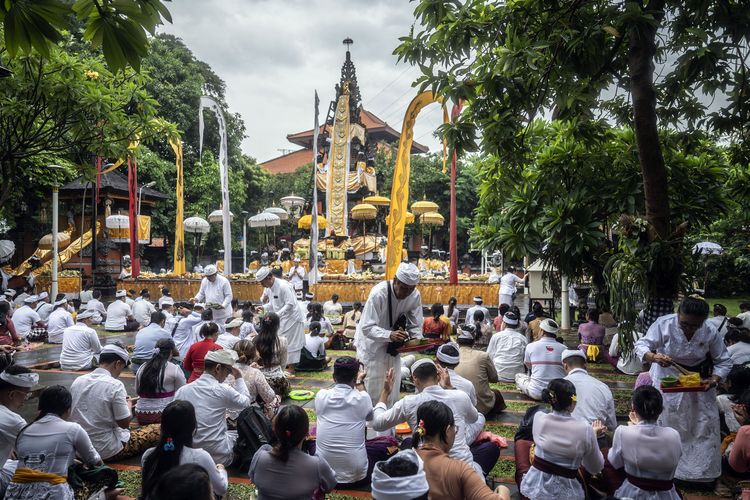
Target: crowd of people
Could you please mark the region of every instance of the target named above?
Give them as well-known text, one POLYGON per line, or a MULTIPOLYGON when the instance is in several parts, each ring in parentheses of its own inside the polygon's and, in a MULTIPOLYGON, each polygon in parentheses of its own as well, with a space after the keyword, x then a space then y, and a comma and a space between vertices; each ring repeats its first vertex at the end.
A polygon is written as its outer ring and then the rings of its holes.
POLYGON ((334 489, 370 489, 375 499, 509 499, 509 489, 494 486, 490 474, 506 441, 490 431, 485 422, 506 410, 507 404, 495 383, 513 384, 524 397, 541 402, 526 413, 513 442, 519 493, 529 499, 584 498, 594 490, 619 498, 678 499, 675 481, 712 484, 717 478, 750 479, 750 304, 732 319, 718 303, 709 319, 709 304, 701 297, 683 297, 676 312, 643 325, 629 357, 607 345, 612 316, 592 308, 578 327, 578 343, 566 347, 557 324, 537 302, 525 316, 512 302, 512 289, 520 278, 499 277, 501 303, 495 318, 479 296, 461 321, 456 299, 432 305, 425 319, 418 284, 421 273, 415 264, 401 263, 394 278, 374 285, 367 300, 346 312, 337 295, 324 303, 316 302, 289 273, 289 281, 265 266, 255 274, 264 291, 256 303, 236 301, 229 281, 208 265, 196 296, 177 303, 166 288, 154 304, 148 291, 120 291, 106 308, 95 291, 77 308, 64 297, 25 296, 21 302, 0 301, 0 348, 4 365, 0 377, 0 459, 5 465, 0 476, 0 489, 8 499, 74 498, 73 474, 97 485, 98 498, 113 498, 118 492, 105 464, 140 455, 142 467, 141 499, 222 497, 228 489, 227 467, 246 471, 262 499, 319 498, 334 489), (31 335, 44 335, 49 343, 61 343, 60 366, 65 371, 82 371, 69 388, 55 385, 42 388, 38 398, 38 417, 29 425, 18 413, 31 391, 38 388, 38 374, 10 360, 13 348, 31 335), (633 392, 628 425, 618 425, 612 390, 587 369, 592 363, 607 363, 627 374, 640 373, 633 392), (326 369, 332 363, 332 386, 314 393, 315 425, 302 407, 285 404, 295 372, 326 369), (665 392, 661 379, 697 372, 703 382, 697 392, 665 392), (93 325, 115 332, 137 332, 131 349, 117 341, 102 344, 93 325), (429 355, 406 356, 401 352, 410 341, 428 338, 429 355), (134 372, 136 398, 130 398, 120 377, 127 370, 134 372), (352 350, 334 361, 325 352, 332 347, 352 350), (398 428, 406 427, 411 436, 401 440, 398 428))

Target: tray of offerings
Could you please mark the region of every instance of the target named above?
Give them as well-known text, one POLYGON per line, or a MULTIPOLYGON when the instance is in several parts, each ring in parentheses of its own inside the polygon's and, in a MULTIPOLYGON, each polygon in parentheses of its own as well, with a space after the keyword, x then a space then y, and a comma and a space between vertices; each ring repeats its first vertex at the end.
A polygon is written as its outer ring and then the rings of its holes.
POLYGON ((701 382, 700 377, 697 373, 689 375, 683 375, 679 377, 667 376, 662 378, 660 384, 661 391, 665 393, 690 392, 704 392, 709 389, 709 385, 701 382))
POLYGON ((398 352, 401 353, 416 352, 425 350, 442 345, 442 341, 438 339, 413 339, 407 342, 406 342, 404 346, 397 349, 398 352))

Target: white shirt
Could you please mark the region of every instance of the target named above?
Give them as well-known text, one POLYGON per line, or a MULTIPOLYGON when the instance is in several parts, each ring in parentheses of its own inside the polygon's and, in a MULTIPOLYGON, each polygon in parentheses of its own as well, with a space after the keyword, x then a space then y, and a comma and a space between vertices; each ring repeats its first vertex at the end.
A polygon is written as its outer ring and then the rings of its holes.
POLYGON ((37 322, 41 321, 41 318, 37 312, 28 305, 24 305, 15 311, 14 312, 12 318, 17 333, 19 337, 24 338, 28 336, 31 330, 37 322))
MULTIPOLYGON (((219 469, 209 453, 202 449, 197 448, 183 447, 180 456, 179 465, 191 464, 195 464, 200 466, 208 473, 214 494, 221 497, 226 494, 228 487, 228 479, 226 469, 219 469)), ((144 452, 141 461, 142 467, 145 466, 146 460, 155 448, 150 448, 144 452)))
POLYGON ((308 309, 307 308, 310 302, 311 301, 299 300, 297 302, 303 318, 305 318, 306 317, 308 313, 308 309))
POLYGON ((165 310, 160 311, 165 315, 166 319, 164 329, 171 335, 173 329, 177 322, 181 316, 175 315, 165 310))
POLYGON ((294 335, 294 338, 289 338, 289 343, 288 347, 290 351, 300 351, 304 344, 304 329, 303 327, 304 319, 298 306, 294 290, 289 282, 279 278, 275 278, 272 286, 263 290, 268 296, 269 300, 264 306, 265 312, 275 312, 279 317, 280 321, 279 334, 285 336, 290 333, 294 335), (295 335, 301 331, 302 335, 298 337, 295 335))
POLYGON ((195 341, 193 333, 193 328, 196 324, 201 323, 201 315, 193 310, 187 317, 179 319, 173 334, 170 330, 170 333, 180 354, 180 358, 183 359, 190 347, 195 341))
POLYGON ((727 317, 719 315, 720 316, 715 316, 707 319, 706 322, 711 323, 719 332, 722 337, 727 333, 728 328, 728 324, 727 317))
POLYGON ((550 381, 557 378, 564 378, 566 375, 562 366, 561 357, 562 353, 566 348, 566 346, 558 342, 553 338, 545 336, 539 340, 528 344, 525 351, 524 363, 531 371, 531 377, 530 384, 538 393, 546 388, 550 381))
POLYGON ((252 402, 248 397, 249 393, 242 377, 235 379, 233 387, 219 383, 217 379, 208 373, 204 373, 196 380, 178 389, 175 395, 175 400, 181 400, 190 401, 195 408, 197 427, 194 435, 193 446, 197 448, 201 448, 209 452, 216 463, 228 465, 232 462, 234 439, 227 432, 226 414, 227 410, 242 410, 250 406, 252 402))
POLYGON ((123 384, 120 380, 113 378, 109 371, 102 368, 97 368, 92 372, 78 377, 72 384, 70 390, 73 402, 70 420, 79 423, 88 434, 97 452, 106 460, 114 456, 122 450, 123 444, 129 441, 131 431, 119 427, 116 421, 130 417, 131 413, 127 400, 127 393, 123 384))
POLYGON ((305 347, 313 356, 317 357, 325 355, 325 338, 320 336, 312 336, 308 334, 305 337, 305 347))
POLYGON ((158 299, 158 304, 159 310, 161 310, 163 305, 163 302, 168 299, 171 299, 171 296, 167 296, 163 295, 158 299))
POLYGON ((93 291, 91 290, 84 290, 80 292, 79 298, 82 304, 87 304, 93 297, 93 291))
POLYGON ((258 334, 253 323, 251 322, 243 322, 240 328, 240 334, 239 336, 241 340, 248 337, 253 338, 258 334))
POLYGON ((339 483, 352 483, 362 479, 367 475, 368 459, 365 446, 366 428, 366 421, 371 420, 373 415, 372 403, 368 394, 342 384, 336 384, 333 388, 320 390, 315 396, 315 409, 317 416, 317 455, 323 458, 335 471, 336 479, 339 483))
MULTIPOLYGON (((636 354, 633 349, 628 355, 621 352, 619 345, 619 333, 616 333, 612 338, 609 350, 610 357, 618 357, 617 364, 617 369, 629 375, 636 375, 642 371, 643 371, 643 364, 636 354)), ((636 337, 639 338, 644 334, 640 332, 636 332, 636 337)))
POLYGON ((291 268, 288 274, 289 280, 295 290, 303 290, 303 283, 305 272, 304 268, 301 266, 296 266, 291 268))
POLYGON ((156 311, 155 307, 146 299, 141 298, 135 301, 133 307, 132 305, 132 310, 134 318, 141 326, 147 326, 151 321, 151 314, 156 311))
POLYGON ((37 306, 36 311, 40 316, 43 321, 47 321, 50 315, 54 308, 53 304, 45 302, 42 302, 37 306))
POLYGON ((502 331, 494 334, 491 338, 487 348, 487 353, 492 360, 498 374, 499 380, 510 382, 514 381, 516 373, 524 373, 524 357, 528 342, 525 336, 516 330, 506 329, 502 331))
POLYGON ((9 457, 14 448, 17 435, 20 430, 26 425, 26 421, 22 417, 5 406, 0 403, 0 464, 4 464, 9 457))
POLYGON ((456 433, 454 444, 449 454, 453 458, 464 461, 473 466, 473 457, 466 441, 466 426, 475 423, 479 416, 468 395, 459 390, 446 390, 438 385, 432 385, 424 388, 420 393, 413 395, 408 395, 396 402, 391 409, 387 410, 385 404, 378 402, 373 409, 374 416, 372 422, 373 429, 377 431, 385 431, 406 420, 412 429, 416 429, 418 425, 417 410, 422 403, 434 400, 443 402, 453 410, 455 424, 459 427, 460 431, 456 433))
POLYGON ((625 468, 626 473, 639 478, 669 480, 673 479, 680 458, 682 454, 682 447, 679 433, 673 428, 660 426, 653 422, 641 422, 637 425, 621 426, 617 427, 614 433, 611 447, 608 454, 608 459, 615 469, 625 468))
POLYGON ((575 368, 569 372, 565 378, 574 384, 576 391, 577 402, 572 414, 573 417, 580 419, 590 424, 595 420, 601 420, 609 430, 614 430, 617 426, 614 401, 612 393, 607 385, 588 374, 586 370, 582 368, 575 368))
POLYGON ((520 278, 513 273, 507 272, 500 278, 500 282, 499 295, 512 295, 517 292, 516 283, 524 283, 524 280, 520 278))
POLYGON ((742 320, 743 322, 741 326, 744 328, 746 328, 750 329, 750 311, 746 311, 738 314, 736 317, 742 320))
POLYGON ((105 329, 111 331, 122 331, 125 327, 127 323, 127 318, 133 315, 131 307, 120 299, 118 299, 110 304, 107 309, 106 316, 105 329))
POLYGON ((331 300, 327 300, 323 305, 323 309, 324 315, 330 319, 332 324, 340 324, 342 321, 343 308, 340 302, 335 303, 331 300))
POLYGON ((216 344, 220 345, 224 349, 228 350, 232 350, 234 347, 241 339, 237 336, 227 332, 220 334, 216 340, 216 344))
POLYGON ((67 477, 69 468, 73 463, 76 456, 80 456, 85 465, 94 465, 100 462, 100 456, 92 445, 90 438, 79 424, 66 421, 54 414, 48 414, 27 427, 19 437, 16 448, 19 459, 18 467, 23 467, 46 473, 51 473, 67 477))
MULTIPOLYGON (((135 390, 139 397, 136 403, 135 411, 149 413, 161 413, 166 407, 170 403, 174 400, 174 396, 158 397, 147 397, 159 395, 143 393, 140 386, 145 364, 140 366, 136 375, 135 390)), ((164 367, 162 383, 163 392, 167 393, 175 391, 186 384, 186 379, 181 367, 171 362, 167 362, 164 367)))
MULTIPOLYGON (((330 320, 324 316, 317 320, 320 324, 321 328, 320 331, 321 335, 325 336, 329 336, 333 335, 334 331, 332 324, 330 320)), ((310 327, 310 324, 313 320, 310 318, 305 319, 305 326, 309 331, 310 327)))
POLYGON ((65 329, 74 325, 73 316, 63 307, 58 307, 49 315, 48 324, 47 323, 48 341, 50 343, 61 343, 63 340, 63 333, 65 329))
POLYGON ((451 383, 452 387, 465 393, 469 396, 471 403, 476 407, 477 403, 476 390, 472 382, 467 379, 456 373, 454 369, 448 369, 449 378, 451 383))
POLYGON ((82 323, 78 323, 65 329, 62 338, 62 348, 60 356, 60 364, 62 369, 67 370, 83 370, 91 367, 93 357, 101 352, 101 346, 96 331, 82 323))
POLYGON ((223 308, 213 309, 213 317, 215 322, 220 325, 224 324, 225 320, 232 316, 233 311, 231 305, 233 297, 231 286, 229 281, 224 276, 217 274, 214 282, 209 281, 208 278, 203 278, 201 282, 200 288, 195 298, 197 302, 202 302, 208 304, 220 304, 223 308))
POLYGON ((746 364, 750 362, 750 343, 744 342, 738 342, 726 348, 730 356, 733 365, 742 365, 746 364))
POLYGON ((93 318, 94 323, 101 323, 106 316, 106 309, 103 303, 97 299, 91 298, 86 304, 84 309, 87 310, 93 311, 96 313, 93 318))
POLYGON ((154 352, 157 342, 164 339, 171 339, 171 335, 157 323, 152 323, 138 331, 136 335, 132 357, 140 363, 144 363, 149 360, 154 356, 154 352))
POLYGON ((481 305, 474 305, 467 310, 465 320, 464 322, 468 324, 474 323, 474 314, 478 311, 482 311, 484 317, 483 322, 488 324, 492 322, 492 319, 489 312, 487 308, 481 305))

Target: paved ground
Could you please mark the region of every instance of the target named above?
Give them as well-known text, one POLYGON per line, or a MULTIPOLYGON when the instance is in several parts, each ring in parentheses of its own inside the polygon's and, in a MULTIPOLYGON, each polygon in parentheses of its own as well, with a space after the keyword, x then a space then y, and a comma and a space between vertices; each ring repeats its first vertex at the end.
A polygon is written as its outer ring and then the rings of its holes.
MULTIPOLYGON (((500 460, 490 475, 499 482, 505 484, 514 492, 514 498, 517 498, 517 492, 513 479, 515 464, 513 457, 513 437, 519 421, 526 409, 535 403, 517 391, 512 384, 496 384, 495 387, 501 390, 508 405, 508 410, 499 416, 487 421, 487 429, 508 439, 509 447, 502 450, 500 460)), ((36 367, 40 376, 40 386, 47 386, 57 384, 69 386, 76 377, 80 376, 81 372, 62 371, 55 364, 59 358, 60 346, 46 346, 29 352, 18 353, 16 357, 18 363, 36 367)), ((635 377, 616 373, 609 365, 592 365, 589 370, 610 386, 615 396, 618 418, 622 423, 626 423, 630 397, 635 377)), ((330 369, 323 372, 301 374, 292 380, 293 388, 316 390, 332 386, 330 369)), ((120 470, 129 495, 135 496, 140 478, 137 467, 140 459, 135 458, 116 465, 120 470)), ((230 499, 249 498, 249 487, 246 477, 237 471, 230 471, 230 480, 233 484, 230 490, 230 499)), ((36 412, 36 399, 32 397, 25 406, 22 413, 27 420, 33 419, 36 412)), ((125 372, 121 378, 130 395, 134 395, 134 375, 130 372, 125 372)), ((313 401, 300 402, 288 400, 284 403, 302 405, 309 413, 313 426, 315 418, 313 401)), ((338 493, 330 498, 346 498, 369 497, 368 493, 346 491, 338 493)), ((118 339, 130 346, 134 341, 134 334, 102 337, 103 343, 111 339, 118 339)), ((350 351, 328 351, 332 356, 351 355, 350 351)))

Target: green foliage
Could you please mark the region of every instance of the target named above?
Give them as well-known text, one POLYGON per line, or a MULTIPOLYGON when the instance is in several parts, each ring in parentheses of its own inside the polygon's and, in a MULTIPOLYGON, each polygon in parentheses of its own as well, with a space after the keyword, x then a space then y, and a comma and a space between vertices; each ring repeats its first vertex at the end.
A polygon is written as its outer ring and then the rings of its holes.
POLYGON ((164 20, 171 22, 171 15, 161 0, 138 0, 118 1, 96 0, 78 0, 74 2, 63 0, 6 0, 0 3, 0 21, 4 29, 4 42, 11 59, 21 52, 31 54, 33 50, 46 58, 50 58, 55 45, 65 39, 64 31, 72 28, 73 21, 85 26, 84 37, 96 48, 100 47, 109 67, 114 71, 124 70, 128 65, 139 71, 142 58, 147 54, 149 43, 148 34, 154 35, 156 27, 164 20))

